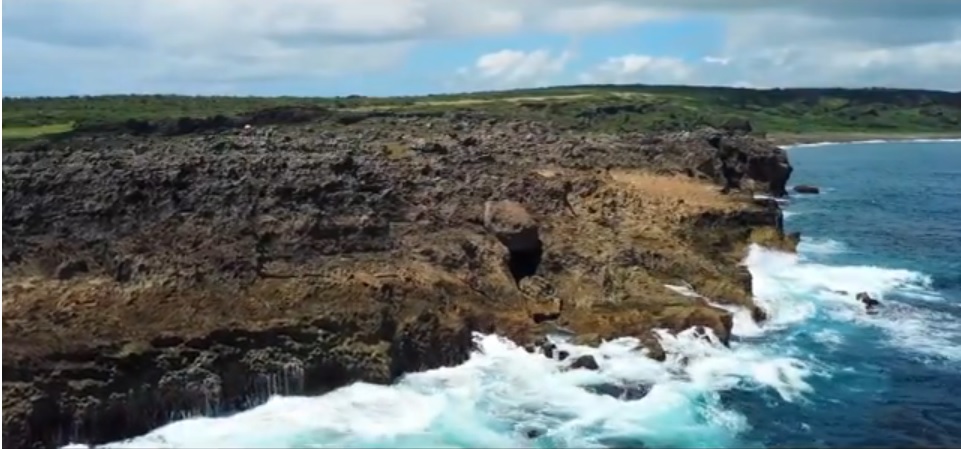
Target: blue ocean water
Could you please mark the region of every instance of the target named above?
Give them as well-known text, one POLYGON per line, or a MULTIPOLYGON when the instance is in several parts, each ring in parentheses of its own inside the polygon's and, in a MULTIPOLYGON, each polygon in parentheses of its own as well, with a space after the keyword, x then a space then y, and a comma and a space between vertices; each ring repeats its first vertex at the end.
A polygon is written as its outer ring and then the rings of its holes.
POLYGON ((791 182, 819 185, 822 195, 794 195, 786 211, 787 226, 804 234, 798 256, 753 248, 746 261, 754 276, 755 292, 772 319, 758 328, 744 311, 736 311, 734 343, 728 349, 686 333, 660 336, 670 356, 664 364, 651 361, 635 352, 636 342, 625 338, 594 349, 558 343, 575 354, 592 353, 602 368, 598 371, 562 371, 559 363, 527 352, 495 336, 478 336, 481 350, 464 365, 411 375, 394 386, 356 384, 320 397, 275 397, 262 406, 229 417, 185 419, 112 447, 230 448, 331 447, 841 447, 961 447, 961 274, 961 142, 905 142, 794 147, 789 153, 796 170, 791 182), (605 383, 654 385, 645 398, 631 401, 589 393, 583 386, 605 383), (869 316, 852 297, 863 290, 882 300, 881 312, 869 316), (538 438, 528 438, 529 430, 537 430, 538 438))

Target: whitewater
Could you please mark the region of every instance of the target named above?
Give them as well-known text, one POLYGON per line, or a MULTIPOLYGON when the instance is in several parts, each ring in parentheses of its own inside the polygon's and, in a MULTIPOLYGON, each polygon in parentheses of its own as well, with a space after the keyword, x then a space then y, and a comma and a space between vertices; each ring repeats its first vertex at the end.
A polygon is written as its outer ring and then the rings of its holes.
MULTIPOLYGON (((795 255, 753 246, 743 263, 750 269, 757 303, 768 312, 769 320, 757 326, 746 311, 734 309, 734 335, 728 348, 691 330, 676 335, 658 331, 658 337, 668 355, 665 363, 647 359, 630 337, 607 342, 596 348, 572 345, 561 334, 551 337, 558 347, 573 355, 593 354, 600 370, 565 370, 567 363, 529 352, 495 335, 475 335, 479 348, 465 364, 406 376, 393 386, 358 383, 318 397, 277 396, 250 410, 223 417, 196 417, 180 420, 133 439, 107 445, 118 448, 316 448, 332 447, 399 448, 535 447, 539 448, 610 447, 797 447, 952 445, 961 427, 956 400, 935 397, 940 388, 961 390, 956 373, 961 362, 961 312, 956 297, 945 294, 943 277, 927 274, 917 262, 900 268, 895 257, 874 257, 857 244, 858 231, 807 233, 808 229, 823 229, 825 215, 838 216, 833 201, 844 202, 853 188, 825 173, 824 195, 798 198, 786 206, 786 226, 806 233, 795 255), (605 385, 648 389, 646 396, 637 400, 593 393, 591 388, 605 385), (881 313, 868 316, 853 295, 864 290, 882 301, 881 313)), ((804 167, 808 158, 817 169, 819 155, 791 149, 795 166, 804 167)), ((680 286, 664 286, 689 295, 697 294, 680 286)), ((871 145, 922 145, 902 142, 871 145)))

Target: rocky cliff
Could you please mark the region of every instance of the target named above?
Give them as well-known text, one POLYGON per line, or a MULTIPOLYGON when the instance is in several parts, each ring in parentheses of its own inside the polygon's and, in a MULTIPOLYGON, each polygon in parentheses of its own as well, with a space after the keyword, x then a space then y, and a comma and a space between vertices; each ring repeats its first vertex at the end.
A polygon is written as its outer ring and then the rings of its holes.
POLYGON ((3 435, 5 447, 54 447, 70 441, 96 443, 139 435, 182 413, 222 413, 255 405, 272 393, 317 394, 359 380, 387 383, 408 372, 461 363, 472 350, 472 332, 498 332, 526 345, 557 326, 571 330, 586 344, 618 336, 640 337, 652 358, 664 357, 651 329, 710 328, 726 343, 733 323, 729 313, 665 288, 684 281, 715 301, 754 309, 749 274, 739 263, 750 240, 790 247, 795 241, 784 235, 778 205, 752 202, 754 191, 782 195, 792 169, 783 151, 765 142, 712 130, 660 135, 595 135, 556 130, 544 123, 501 121, 463 114, 426 117, 394 115, 344 116, 272 111, 281 118, 247 125, 242 118, 161 124, 135 123, 3 152, 3 435))

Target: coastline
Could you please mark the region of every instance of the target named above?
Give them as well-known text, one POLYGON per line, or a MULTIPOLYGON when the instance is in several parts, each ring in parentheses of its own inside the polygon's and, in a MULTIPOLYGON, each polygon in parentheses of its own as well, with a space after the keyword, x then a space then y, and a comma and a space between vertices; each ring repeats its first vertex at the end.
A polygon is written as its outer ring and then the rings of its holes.
POLYGON ((823 132, 801 133, 769 133, 767 139, 776 145, 790 147, 823 145, 827 144, 903 141, 948 141, 961 139, 961 131, 954 133, 927 133, 923 132, 913 133, 893 132, 889 133, 849 132, 823 132))
POLYGON ((659 362, 668 358, 655 329, 678 333, 693 328, 727 346, 737 312, 758 323, 767 315, 753 300, 751 273, 740 263, 752 242, 793 250, 798 238, 784 232, 781 210, 772 203, 722 193, 724 188, 783 195, 792 169, 784 151, 759 138, 704 132, 650 136, 639 152, 633 136, 566 136, 558 142, 552 128, 532 121, 490 122, 481 117, 365 117, 347 127, 327 115, 287 124, 288 116, 269 110, 276 123, 223 129, 223 119, 199 122, 171 137, 167 122, 154 134, 132 136, 116 131, 44 144, 3 154, 13 187, 5 199, 25 206, 4 217, 9 247, 5 255, 4 364, 5 436, 13 447, 59 447, 67 443, 106 443, 141 435, 168 423, 177 414, 221 415, 264 403, 272 394, 316 396, 358 381, 387 386, 408 373, 463 364, 474 351, 473 333, 497 334, 535 353, 553 351, 543 340, 557 326, 571 331, 580 345, 592 346, 621 337, 636 337, 643 357, 659 362), (65 176, 59 157, 80 159, 84 168, 65 176), (140 152, 101 152, 104 143, 140 152), (96 214, 67 214, 81 203, 96 214), (41 206, 52 213, 40 220, 31 213, 41 206), (692 291, 682 293, 670 288, 680 280, 692 291), (716 150, 722 143, 733 153, 721 158, 716 150), (334 138, 318 140, 318 128, 334 138), (523 139, 527 151, 514 150, 523 139))

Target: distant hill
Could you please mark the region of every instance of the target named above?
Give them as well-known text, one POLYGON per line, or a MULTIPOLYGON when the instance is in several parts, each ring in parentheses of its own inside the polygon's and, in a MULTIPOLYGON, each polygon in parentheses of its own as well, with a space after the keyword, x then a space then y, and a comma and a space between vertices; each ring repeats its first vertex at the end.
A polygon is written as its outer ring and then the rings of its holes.
POLYGON ((59 133, 83 126, 137 119, 148 120, 179 117, 206 117, 216 115, 234 115, 259 109, 281 106, 320 106, 341 110, 389 110, 412 111, 463 110, 481 111, 496 116, 549 120, 557 125, 602 131, 669 130, 688 129, 702 125, 749 124, 755 132, 804 134, 809 133, 961 133, 961 92, 877 88, 857 89, 826 88, 760 89, 717 87, 623 85, 580 85, 517 90, 402 97, 366 97, 358 95, 334 98, 300 97, 214 97, 159 95, 131 95, 17 98, 3 98, 3 122, 4 140, 59 133))

